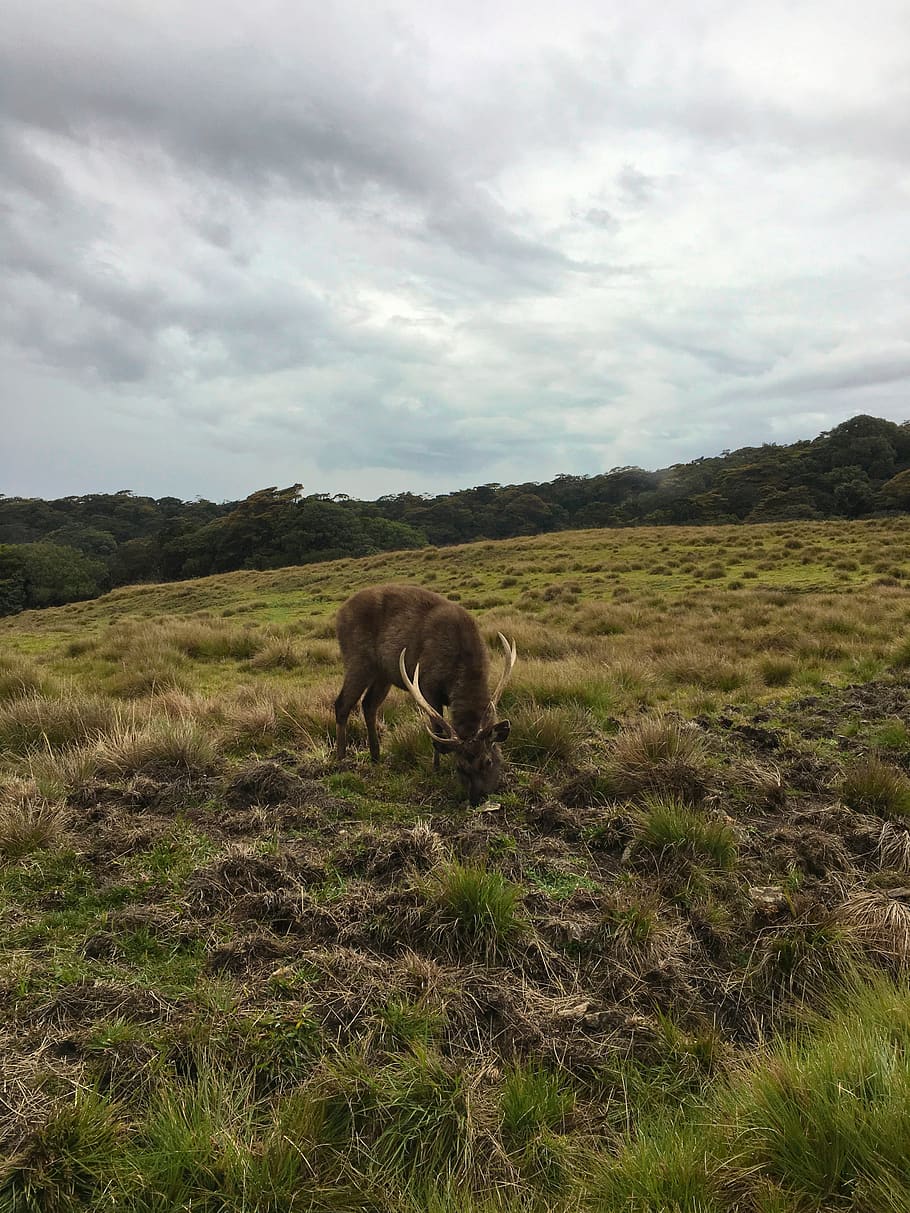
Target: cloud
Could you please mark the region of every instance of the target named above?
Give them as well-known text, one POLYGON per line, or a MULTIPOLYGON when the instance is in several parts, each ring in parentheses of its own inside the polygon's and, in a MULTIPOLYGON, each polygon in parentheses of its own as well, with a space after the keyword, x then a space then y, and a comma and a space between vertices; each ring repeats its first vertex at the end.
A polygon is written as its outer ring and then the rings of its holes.
POLYGON ((0 368, 35 415, 10 428, 0 464, 0 490, 52 494, 107 488, 235 497, 259 484, 301 480, 311 488, 368 494, 410 488, 436 491, 496 479, 532 480, 626 463, 659 465, 766 438, 807 436, 861 410, 904 416, 910 293, 894 255, 909 239, 906 194, 910 37, 902 4, 885 0, 862 14, 810 1, 795 9, 782 0, 721 11, 705 0, 608 12, 594 0, 488 5, 301 5, 265 0, 253 16, 238 2, 66 8, 39 0, 11 10, 0 47, 4 102, 0 125, 0 368), (80 425, 47 423, 75 411, 80 425), (74 458, 82 434, 93 457, 74 458))

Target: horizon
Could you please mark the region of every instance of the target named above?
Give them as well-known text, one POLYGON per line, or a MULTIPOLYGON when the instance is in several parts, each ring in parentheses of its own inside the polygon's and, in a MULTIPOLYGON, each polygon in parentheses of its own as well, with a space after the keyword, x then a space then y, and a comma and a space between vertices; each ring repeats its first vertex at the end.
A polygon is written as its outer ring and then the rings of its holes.
MULTIPOLYGON (((548 484, 561 476, 589 478, 610 474, 615 470, 628 466, 652 474, 656 474, 700 460, 721 459, 742 449, 759 449, 764 446, 782 447, 811 442, 823 436, 827 431, 823 430, 808 438, 798 438, 789 443, 773 442, 745 443, 740 447, 711 454, 698 455, 688 460, 677 460, 659 467, 649 467, 645 465, 619 465, 591 473, 559 472, 547 479, 533 478, 522 481, 502 482, 490 481, 444 489, 437 493, 423 493, 407 488, 371 497, 361 497, 340 489, 335 491, 318 489, 308 490, 307 485, 301 484, 301 497, 323 495, 332 497, 347 496, 354 500, 369 502, 384 496, 396 496, 410 494, 417 496, 446 496, 470 491, 488 485, 503 488, 548 484)), ((170 493, 156 494, 122 486, 115 490, 88 489, 83 491, 49 496, 38 494, 7 493, 0 489, 0 499, 44 500, 49 501, 94 496, 112 496, 123 492, 135 497, 155 499, 174 497, 186 503, 196 500, 206 500, 217 505, 239 502, 270 487, 290 487, 259 485, 242 494, 214 499, 198 493, 186 496, 170 493)), ((910 419, 873 418, 892 422, 899 425, 910 424, 910 419)))

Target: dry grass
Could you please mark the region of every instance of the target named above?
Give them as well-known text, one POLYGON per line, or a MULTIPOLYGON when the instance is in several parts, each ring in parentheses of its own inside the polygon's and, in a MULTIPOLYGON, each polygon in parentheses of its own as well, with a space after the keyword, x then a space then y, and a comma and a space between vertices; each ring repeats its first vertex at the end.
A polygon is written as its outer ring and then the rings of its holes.
POLYGON ((304 688, 297 692, 287 692, 271 686, 241 688, 232 695, 224 695, 210 703, 209 714, 229 749, 239 750, 284 744, 313 748, 322 744, 329 729, 334 726, 332 707, 337 688, 324 685, 304 688))
POLYGON ((872 754, 854 761, 845 771, 840 787, 841 797, 848 806, 858 811, 896 818, 910 818, 910 778, 900 769, 872 754))
POLYGON ((659 713, 644 717, 623 729, 614 740, 609 751, 605 779, 616 796, 634 797, 653 792, 659 792, 697 799, 704 790, 707 774, 705 748, 696 729, 679 719, 659 713))
POLYGON ((153 719, 143 725, 126 728, 99 736, 93 744, 93 753, 97 773, 102 777, 121 779, 140 772, 165 769, 176 773, 201 775, 211 771, 215 764, 217 749, 211 735, 190 719, 153 719))
POLYGON ((886 889, 861 889, 850 895, 837 912, 837 919, 850 927, 862 945, 870 954, 883 961, 892 963, 905 970, 910 964, 910 888, 890 888, 886 889))
POLYGON ((0 751, 5 750, 17 755, 24 755, 34 748, 47 746, 58 748, 79 744, 92 736, 120 726, 131 718, 131 714, 103 696, 69 692, 55 698, 32 693, 0 705, 0 751))
POLYGON ((0 788, 0 856, 8 860, 16 860, 33 851, 54 846, 60 842, 66 828, 67 816, 65 805, 42 795, 34 782, 29 780, 9 779, 0 788))
POLYGON ((5 655, 0 658, 0 703, 34 695, 50 696, 54 694, 56 689, 46 673, 30 662, 12 655, 5 655))
POLYGON ((881 828, 876 847, 876 852, 880 865, 886 869, 891 868, 910 876, 910 832, 905 825, 885 821, 881 828))

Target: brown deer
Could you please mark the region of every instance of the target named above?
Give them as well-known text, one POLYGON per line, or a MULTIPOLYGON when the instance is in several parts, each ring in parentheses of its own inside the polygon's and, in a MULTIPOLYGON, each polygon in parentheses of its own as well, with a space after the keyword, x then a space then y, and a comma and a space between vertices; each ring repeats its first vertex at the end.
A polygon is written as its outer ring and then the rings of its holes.
POLYGON ((376 723, 378 710, 393 685, 408 691, 428 718, 427 728, 434 746, 434 769, 438 770, 441 752, 453 753, 457 772, 473 806, 478 804, 498 786, 503 761, 497 744, 509 737, 510 722, 496 720, 496 707, 516 660, 516 646, 499 633, 506 655, 506 667, 492 695, 488 690, 489 656, 478 626, 465 609, 438 594, 416 586, 387 584, 360 590, 345 602, 337 616, 336 629, 345 669, 344 683, 335 703, 338 760, 345 758, 348 717, 362 696, 372 762, 379 762, 380 750, 376 723), (448 705, 450 721, 441 713, 448 705))

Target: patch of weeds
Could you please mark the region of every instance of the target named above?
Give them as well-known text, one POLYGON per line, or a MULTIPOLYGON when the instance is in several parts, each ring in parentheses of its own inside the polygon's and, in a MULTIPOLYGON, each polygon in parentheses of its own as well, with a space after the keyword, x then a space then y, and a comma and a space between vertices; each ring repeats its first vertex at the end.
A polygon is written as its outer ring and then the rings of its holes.
POLYGON ((124 870, 135 874, 136 878, 146 880, 151 879, 178 888, 216 853, 217 845, 213 840, 187 826, 175 825, 171 834, 157 840, 151 848, 128 857, 124 864, 124 870))
POLYGON ((852 809, 885 817, 903 818, 910 817, 910 779, 903 771, 883 761, 875 754, 857 760, 846 769, 839 789, 842 800, 852 809))
POLYGON ((321 1028, 306 1005, 287 1010, 263 1009, 248 1015, 226 1020, 224 1030, 215 1038, 209 1036, 209 1044, 242 1056, 244 1069, 249 1065, 256 1077, 257 1091, 269 1091, 300 1081, 309 1074, 324 1045, 321 1028))
POLYGON ((243 1208, 243 1196, 250 1180, 250 1163, 258 1129, 252 1075, 224 1067, 217 1058, 203 1054, 193 1058, 194 1080, 167 1083, 159 1088, 134 1133, 130 1159, 134 1191, 122 1193, 124 1207, 130 1207, 130 1195, 137 1197, 136 1205, 161 1209, 243 1208))
POLYGON ((250 660, 250 668, 259 671, 266 671, 279 669, 290 670, 296 669, 302 665, 305 659, 302 647, 289 637, 278 637, 267 642, 250 660))
POLYGON ((516 840, 513 836, 502 833, 498 833, 490 836, 487 842, 487 853, 490 859, 500 859, 508 855, 512 855, 516 852, 517 846, 516 840))
POLYGON ((899 718, 895 717, 884 721, 871 731, 870 738, 872 744, 881 749, 898 750, 905 750, 910 748, 910 733, 905 722, 899 718))
POLYGON ((910 668, 910 636, 903 638, 891 653, 891 664, 896 668, 900 670, 905 670, 910 668))
POLYGON ((176 940, 159 938, 150 928, 143 926, 120 934, 117 940, 118 950, 125 964, 131 967, 144 985, 155 988, 182 991, 194 985, 203 967, 205 950, 203 941, 199 939, 180 939, 176 940))
POLYGON ((329 903, 339 900, 344 897, 348 889, 347 881, 343 874, 333 867, 326 869, 324 878, 320 883, 309 887, 308 892, 317 903, 329 903))
POLYGON ((326 777, 325 782, 329 790, 344 798, 354 798, 367 795, 368 791, 366 781, 355 773, 346 771, 332 772, 326 777))
POLYGON ((282 993, 297 993, 310 987, 319 980, 319 972, 314 966, 307 964, 289 964, 278 968, 269 975, 268 983, 271 988, 282 993))

